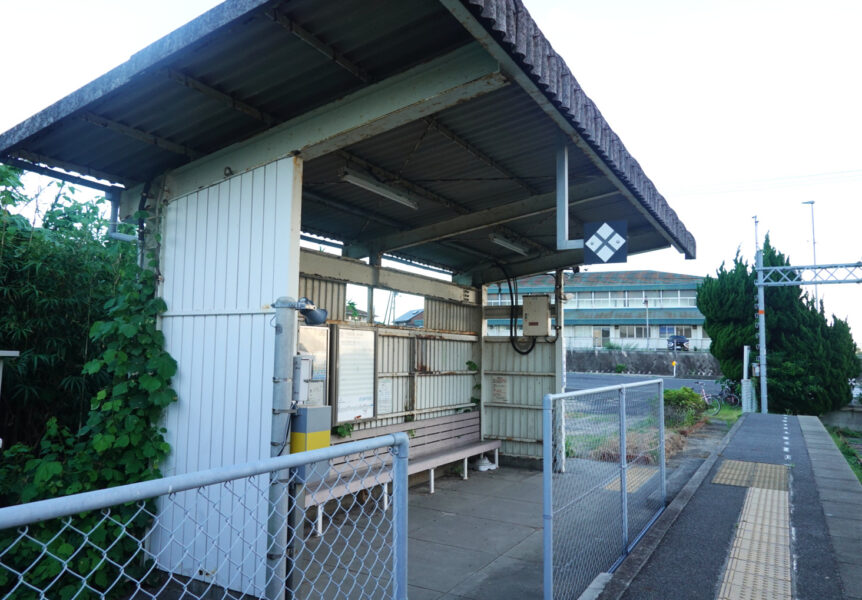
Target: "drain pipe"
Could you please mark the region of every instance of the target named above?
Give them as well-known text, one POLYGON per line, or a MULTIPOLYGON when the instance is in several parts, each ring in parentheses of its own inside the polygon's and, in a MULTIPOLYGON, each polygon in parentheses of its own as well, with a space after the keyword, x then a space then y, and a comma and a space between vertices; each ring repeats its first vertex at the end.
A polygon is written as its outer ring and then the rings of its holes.
MULTIPOLYGON (((266 600, 284 600, 286 591, 290 591, 292 597, 294 566, 292 562, 295 555, 291 548, 298 540, 297 532, 301 517, 297 509, 295 484, 290 468, 275 473, 269 491, 266 600)), ((296 412, 292 400, 292 357, 296 346, 297 330, 297 302, 290 298, 283 297, 273 302, 275 335, 271 440, 271 457, 290 453, 289 438, 292 414, 296 412)))

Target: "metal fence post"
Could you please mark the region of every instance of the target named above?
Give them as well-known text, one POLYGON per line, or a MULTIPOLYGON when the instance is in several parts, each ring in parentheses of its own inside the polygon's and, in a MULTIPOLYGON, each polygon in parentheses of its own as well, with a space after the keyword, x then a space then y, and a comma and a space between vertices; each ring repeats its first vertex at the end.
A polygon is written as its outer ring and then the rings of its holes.
POLYGON ((622 534, 622 556, 627 555, 628 541, 628 522, 627 489, 627 459, 626 454, 627 450, 626 429, 626 389, 622 387, 619 391, 620 438, 620 479, 622 534))
POLYGON ((667 504, 666 475, 665 433, 664 410, 664 381, 662 378, 658 385, 659 389, 658 410, 659 442, 659 463, 661 483, 661 487, 662 507, 664 508, 667 504))
POLYGON ((553 525, 552 502, 553 450, 552 403, 551 395, 546 394, 543 399, 542 415, 543 443, 543 599, 548 600, 553 599, 553 525))
POLYGON ((391 450, 394 456, 393 473, 393 521, 394 533, 393 537, 394 549, 394 599, 399 600, 407 600, 408 524, 408 472, 409 438, 404 432, 394 434, 396 443, 391 450))

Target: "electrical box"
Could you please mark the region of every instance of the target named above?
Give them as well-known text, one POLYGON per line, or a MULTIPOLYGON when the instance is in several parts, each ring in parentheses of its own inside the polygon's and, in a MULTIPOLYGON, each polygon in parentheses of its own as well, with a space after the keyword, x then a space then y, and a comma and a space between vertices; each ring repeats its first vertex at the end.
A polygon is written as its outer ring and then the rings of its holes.
POLYGON ((293 374, 292 399, 296 405, 303 405, 307 403, 309 399, 309 383, 311 379, 313 363, 313 356, 309 355, 296 355, 293 360, 293 374))
POLYGON ((522 328, 524 336, 535 337, 547 337, 551 335, 550 295, 529 295, 523 297, 523 324, 522 328))
POLYGON ((752 374, 755 378, 760 376, 760 364, 755 362, 756 363, 752 363, 752 374))
POLYGON ((307 392, 304 396, 304 403, 309 406, 323 406, 329 404, 328 393, 329 331, 327 327, 307 326, 300 326, 297 343, 297 352, 301 355, 310 355, 313 359, 310 378, 304 377, 307 381, 307 392))

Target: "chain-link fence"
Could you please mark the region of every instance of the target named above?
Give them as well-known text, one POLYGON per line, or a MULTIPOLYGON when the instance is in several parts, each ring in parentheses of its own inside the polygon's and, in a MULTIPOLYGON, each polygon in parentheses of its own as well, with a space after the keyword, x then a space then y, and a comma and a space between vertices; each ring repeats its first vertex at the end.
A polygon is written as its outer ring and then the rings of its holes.
POLYGON ((172 599, 406 598, 407 544, 407 435, 400 433, 302 453, 0 509, 0 597, 7 599, 75 598, 172 599))
POLYGON ((600 573, 614 570, 664 508, 666 500, 664 444, 663 381, 654 381, 545 396, 543 433, 544 445, 544 598, 577 598, 600 573))

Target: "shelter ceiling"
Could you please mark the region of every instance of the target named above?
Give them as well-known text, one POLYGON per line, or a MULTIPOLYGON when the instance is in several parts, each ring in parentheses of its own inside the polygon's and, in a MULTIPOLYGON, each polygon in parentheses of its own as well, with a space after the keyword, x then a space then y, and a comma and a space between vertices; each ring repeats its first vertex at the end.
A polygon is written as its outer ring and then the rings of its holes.
POLYGON ((230 0, 133 56, 128 62, 0 136, 0 161, 37 168, 59 168, 133 187, 378 82, 479 40, 487 48, 516 38, 521 46, 537 34, 543 42, 524 54, 515 43, 511 59, 497 54, 510 84, 305 163, 302 226, 305 231, 343 241, 351 256, 385 253, 447 269, 477 283, 581 264, 582 250, 557 251, 554 203, 556 150, 566 135, 522 78, 529 70, 556 107, 570 104, 590 119, 579 126, 598 150, 592 154, 569 142, 570 236, 580 237, 585 220, 629 220, 629 251, 634 254, 668 246, 670 237, 689 255, 694 254, 694 241, 573 80, 517 0, 507 3, 410 0, 342 0, 338 2, 230 0), (345 166, 402 191, 417 203, 416 209, 390 201, 340 179, 345 166), (492 233, 523 247, 526 256, 502 247, 490 240, 492 233), (542 52, 556 67, 550 75, 535 66, 542 52), (466 21, 471 13, 487 30, 481 35, 466 21), (608 175, 609 169, 628 176, 628 184, 608 175), (643 205, 635 199, 640 188, 648 192, 643 205))

